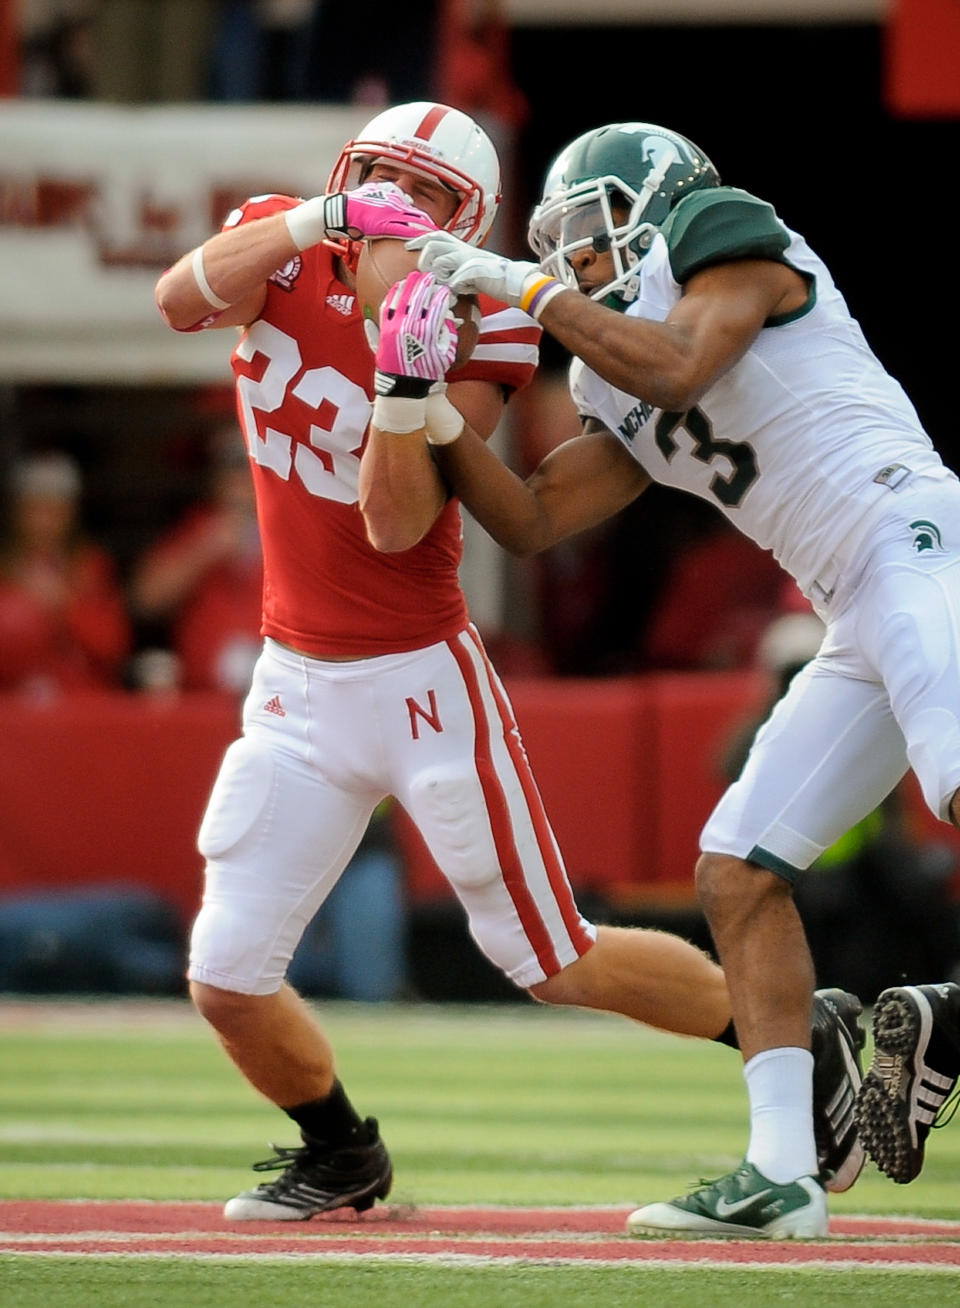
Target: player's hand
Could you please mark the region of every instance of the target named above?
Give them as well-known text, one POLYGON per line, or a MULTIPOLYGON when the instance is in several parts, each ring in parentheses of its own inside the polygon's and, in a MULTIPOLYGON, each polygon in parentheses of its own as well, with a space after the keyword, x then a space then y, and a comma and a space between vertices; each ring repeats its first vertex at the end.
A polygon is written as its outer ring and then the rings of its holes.
POLYGON ((330 193, 307 200, 286 213, 287 226, 299 249, 306 249, 327 237, 351 239, 389 237, 407 239, 414 235, 435 230, 437 225, 426 212, 414 206, 408 196, 392 182, 382 181, 367 183, 351 191, 330 193))
POLYGON ((420 251, 419 268, 432 273, 458 296, 483 293, 526 311, 538 317, 547 301, 564 288, 563 284, 544 273, 536 263, 510 260, 494 252, 477 249, 446 231, 435 231, 407 241, 406 248, 420 251))
POLYGON ((427 396, 455 362, 458 337, 458 322, 453 313, 454 295, 429 274, 415 270, 388 291, 380 307, 380 333, 376 351, 375 400, 372 421, 378 429, 395 433, 408 433, 426 428, 427 396))
POLYGON ((426 397, 432 383, 442 379, 454 362, 458 338, 458 323, 452 312, 455 296, 429 273, 414 271, 388 291, 381 305, 379 317, 380 332, 376 355, 376 390, 378 394, 426 397))
POLYGON ((510 260, 493 252, 478 249, 448 232, 440 231, 408 239, 406 248, 420 251, 419 266, 422 271, 430 272, 458 295, 484 293, 513 305, 519 304, 525 278, 538 270, 535 263, 510 260))
POLYGON ((409 197, 394 183, 388 181, 368 182, 352 191, 336 193, 326 196, 325 213, 328 235, 372 238, 391 237, 406 239, 418 233, 436 230, 436 224, 426 212, 414 206, 409 197))

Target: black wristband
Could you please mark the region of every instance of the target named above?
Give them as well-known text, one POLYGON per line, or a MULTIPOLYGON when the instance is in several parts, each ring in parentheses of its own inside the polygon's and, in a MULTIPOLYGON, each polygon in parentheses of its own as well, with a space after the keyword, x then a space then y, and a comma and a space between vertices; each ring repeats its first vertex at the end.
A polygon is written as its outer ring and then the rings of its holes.
POLYGON ((326 231, 328 235, 349 237, 349 233, 346 227, 346 195, 343 191, 325 195, 323 208, 326 231))
POLYGON ((376 395, 405 399, 419 399, 426 398, 434 381, 430 379, 387 373, 375 370, 374 387, 376 395))

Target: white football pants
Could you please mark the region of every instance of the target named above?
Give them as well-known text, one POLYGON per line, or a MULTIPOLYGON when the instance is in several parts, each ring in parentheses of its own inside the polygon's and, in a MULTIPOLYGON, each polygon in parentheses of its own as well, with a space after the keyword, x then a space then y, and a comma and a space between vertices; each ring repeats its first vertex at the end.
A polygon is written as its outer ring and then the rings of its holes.
POLYGON ((586 952, 597 932, 579 913, 505 693, 472 626, 454 639, 412 652, 341 663, 303 657, 268 639, 256 666, 243 714, 243 736, 227 749, 198 837, 206 863, 204 900, 192 932, 189 978, 240 993, 269 994, 278 990, 303 931, 349 862, 378 803, 391 794, 406 808, 468 914, 471 933, 485 955, 521 988, 543 981, 586 952))
POLYGON ((750 859, 791 879, 878 805, 912 766, 930 811, 947 820, 949 801, 960 784, 960 482, 919 477, 892 500, 890 511, 876 531, 856 574, 840 586, 822 615, 828 625, 819 654, 796 677, 759 732, 742 774, 721 799, 701 834, 701 849, 750 859))

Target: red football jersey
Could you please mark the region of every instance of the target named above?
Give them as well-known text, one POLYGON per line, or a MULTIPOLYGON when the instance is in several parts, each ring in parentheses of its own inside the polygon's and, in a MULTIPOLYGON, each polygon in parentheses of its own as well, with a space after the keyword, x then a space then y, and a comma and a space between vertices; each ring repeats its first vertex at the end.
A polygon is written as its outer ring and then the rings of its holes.
MULTIPOLYGON (((372 410, 374 358, 365 338, 356 294, 338 279, 336 255, 321 244, 294 257, 271 277, 261 317, 246 330, 232 356, 240 421, 251 457, 264 554, 263 634, 317 656, 370 656, 418 648, 454 636, 468 620, 458 575, 463 542, 458 501, 450 500, 422 542, 400 554, 379 553, 368 541, 358 502, 359 461, 372 410)), ((540 330, 529 316, 480 296, 483 318, 477 349, 464 367, 449 375, 451 380, 483 379, 516 390, 528 384, 536 368, 540 330)), ((293 207, 298 200, 274 195, 252 199, 226 219, 225 229, 293 207)))

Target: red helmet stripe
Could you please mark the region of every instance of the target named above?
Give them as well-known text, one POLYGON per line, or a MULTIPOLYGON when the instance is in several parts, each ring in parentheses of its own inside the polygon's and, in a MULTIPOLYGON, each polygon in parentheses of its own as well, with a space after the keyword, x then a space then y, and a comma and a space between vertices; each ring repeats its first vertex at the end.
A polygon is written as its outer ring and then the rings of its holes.
POLYGON ((443 119, 449 111, 446 106, 434 105, 421 121, 414 134, 418 138, 428 141, 443 119))

